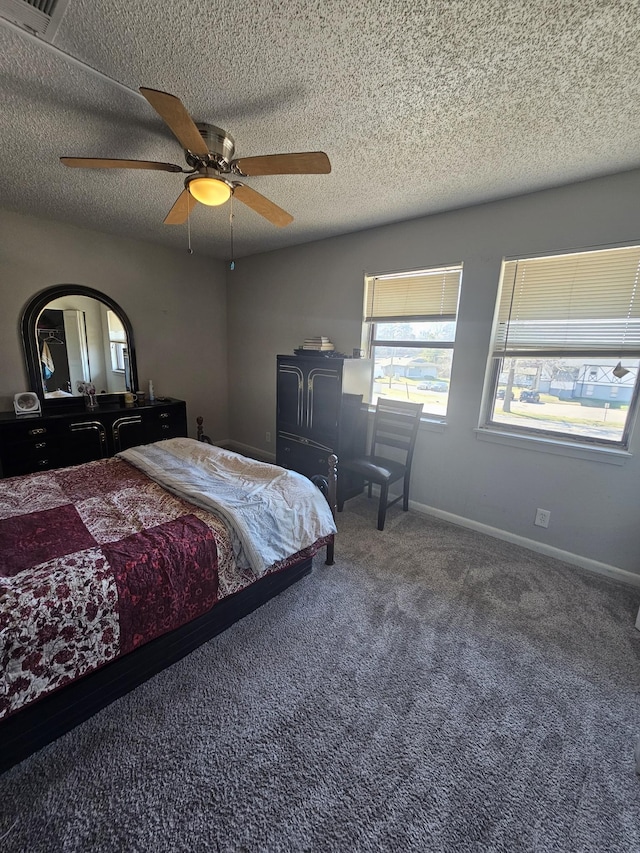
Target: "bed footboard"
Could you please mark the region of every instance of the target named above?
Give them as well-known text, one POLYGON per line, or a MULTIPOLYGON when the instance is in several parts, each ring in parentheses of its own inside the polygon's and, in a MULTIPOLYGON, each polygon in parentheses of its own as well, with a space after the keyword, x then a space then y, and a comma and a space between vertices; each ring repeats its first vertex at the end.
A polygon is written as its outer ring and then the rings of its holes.
POLYGON ((204 434, 203 421, 203 417, 199 415, 196 419, 197 425, 197 440, 202 441, 209 444, 213 444, 211 440, 208 436, 204 434))
MULTIPOLYGON (((320 489, 329 504, 334 520, 336 519, 337 505, 337 469, 338 459, 335 454, 331 454, 328 458, 328 468, 327 475, 315 475, 311 477, 311 481, 320 489)), ((327 544, 325 565, 334 565, 334 544, 335 536, 331 536, 331 541, 327 544)))

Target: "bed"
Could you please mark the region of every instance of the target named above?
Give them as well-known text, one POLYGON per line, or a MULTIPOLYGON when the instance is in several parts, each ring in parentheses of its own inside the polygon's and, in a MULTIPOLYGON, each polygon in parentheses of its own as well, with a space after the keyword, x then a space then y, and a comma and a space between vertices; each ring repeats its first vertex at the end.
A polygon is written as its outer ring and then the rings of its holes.
POLYGON ((200 440, 176 438, 130 449, 108 459, 0 481, 0 772, 16 763, 206 641, 311 571, 312 556, 326 546, 328 565, 334 560, 336 457, 330 457, 327 471, 311 481, 299 474, 242 456, 200 440))

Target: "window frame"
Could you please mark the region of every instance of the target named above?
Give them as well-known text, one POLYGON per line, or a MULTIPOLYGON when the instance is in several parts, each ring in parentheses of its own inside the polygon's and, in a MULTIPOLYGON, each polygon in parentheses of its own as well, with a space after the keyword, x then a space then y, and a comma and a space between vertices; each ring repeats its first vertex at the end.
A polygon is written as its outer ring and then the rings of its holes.
POLYGON ((127 356, 127 347, 126 342, 110 341, 111 367, 112 374, 124 374, 127 356), (120 367, 120 363, 122 363, 122 367, 120 367))
MULTIPOLYGON (((628 243, 533 254, 525 257, 505 257, 502 261, 487 368, 484 385, 478 433, 492 433, 507 439, 511 438, 540 443, 547 448, 550 443, 568 448, 587 448, 591 451, 627 455, 638 414, 640 402, 640 363, 638 367, 636 377, 626 415, 624 427, 619 439, 598 437, 527 425, 507 423, 493 419, 501 375, 505 372, 504 363, 510 359, 524 359, 528 360, 557 358, 574 359, 583 358, 585 368, 598 360, 618 358, 603 348, 565 349, 549 348, 545 355, 543 348, 536 351, 507 346, 506 338, 503 354, 499 354, 497 343, 503 292, 505 284, 505 266, 510 263, 522 261, 534 261, 565 256, 570 257, 591 252, 605 252, 611 249, 640 249, 640 240, 628 243)), ((640 361, 640 352, 633 349, 620 350, 620 358, 626 358, 640 361)), ((615 400, 618 395, 610 395, 608 400, 615 400)), ((508 287, 516 288, 507 282, 508 287)), ((507 322, 511 323, 511 314, 507 322)))
POLYGON ((394 347, 419 350, 428 349, 436 349, 451 350, 451 373, 448 380, 447 403, 445 414, 423 410, 421 421, 444 425, 448 414, 449 396, 451 385, 451 378, 458 326, 458 316, 463 274, 463 262, 456 262, 408 270, 380 273, 366 273, 364 279, 363 335, 362 342, 366 357, 372 360, 371 398, 373 398, 375 355, 375 347, 394 347), (413 310, 406 314, 398 314, 376 318, 370 316, 375 298, 372 293, 376 281, 402 279, 421 278, 443 276, 443 290, 447 288, 448 298, 443 300, 443 308, 442 313, 435 312, 427 314, 416 313, 414 304, 412 303, 413 310), (431 340, 406 340, 390 339, 378 336, 379 325, 392 322, 405 323, 433 322, 454 323, 453 338, 445 341, 431 340), (457 277, 457 287, 455 301, 455 314, 451 310, 451 285, 446 283, 453 271, 457 277))
POLYGON ((111 372, 114 374, 124 374, 126 370, 126 364, 128 356, 128 347, 126 331, 118 315, 112 309, 107 309, 106 313, 107 319, 107 326, 111 364, 111 372), (112 329, 112 316, 122 328, 122 331, 112 329), (123 366, 119 367, 120 361, 123 366))

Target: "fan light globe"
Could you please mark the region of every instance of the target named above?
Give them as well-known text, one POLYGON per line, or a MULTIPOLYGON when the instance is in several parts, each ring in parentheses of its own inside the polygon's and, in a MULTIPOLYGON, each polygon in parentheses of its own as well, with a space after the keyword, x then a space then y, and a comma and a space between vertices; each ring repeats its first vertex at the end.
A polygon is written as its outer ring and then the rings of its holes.
POLYGON ((231 195, 231 188, 227 182, 220 178, 208 176, 195 176, 188 180, 188 190, 193 197, 200 203, 210 206, 216 206, 221 205, 228 201, 231 195))

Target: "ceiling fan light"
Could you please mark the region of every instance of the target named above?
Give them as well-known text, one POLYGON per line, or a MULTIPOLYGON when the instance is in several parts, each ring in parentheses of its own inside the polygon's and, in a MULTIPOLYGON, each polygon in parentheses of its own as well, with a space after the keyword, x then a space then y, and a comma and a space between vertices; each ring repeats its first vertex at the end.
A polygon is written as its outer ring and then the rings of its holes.
POLYGON ((197 175, 186 180, 187 188, 191 195, 200 203, 210 206, 216 206, 221 205, 228 201, 231 195, 232 189, 230 185, 221 178, 203 175, 197 175))

